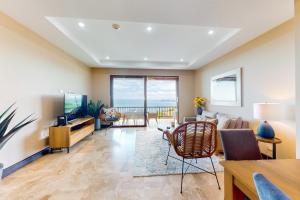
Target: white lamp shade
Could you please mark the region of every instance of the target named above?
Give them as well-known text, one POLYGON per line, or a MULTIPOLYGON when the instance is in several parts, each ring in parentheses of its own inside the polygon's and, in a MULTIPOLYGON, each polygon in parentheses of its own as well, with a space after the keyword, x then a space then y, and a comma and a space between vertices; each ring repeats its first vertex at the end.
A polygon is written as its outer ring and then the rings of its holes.
POLYGON ((284 118, 285 114, 285 110, 283 106, 281 104, 277 103, 255 103, 254 106, 254 117, 255 119, 264 120, 272 120, 276 121, 281 120, 284 118))

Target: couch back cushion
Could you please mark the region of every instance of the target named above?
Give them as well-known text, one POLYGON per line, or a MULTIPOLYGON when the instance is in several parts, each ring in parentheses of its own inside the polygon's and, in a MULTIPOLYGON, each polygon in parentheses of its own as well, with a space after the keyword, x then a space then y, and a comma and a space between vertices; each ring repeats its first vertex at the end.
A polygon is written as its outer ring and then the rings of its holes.
POLYGON ((245 129, 249 128, 249 123, 246 121, 242 120, 242 118, 238 117, 240 118, 231 119, 229 124, 227 128, 228 129, 245 129))
POLYGON ((249 128, 249 123, 246 121, 242 120, 242 118, 240 117, 234 117, 234 116, 221 113, 219 113, 217 114, 218 126, 218 130, 225 129, 245 129, 249 128))
POLYGON ((213 112, 203 111, 201 116, 208 118, 214 118, 215 119, 217 115, 217 112, 213 112))
POLYGON ((217 129, 219 130, 223 129, 227 129, 231 121, 229 116, 228 116, 224 114, 217 114, 217 129))

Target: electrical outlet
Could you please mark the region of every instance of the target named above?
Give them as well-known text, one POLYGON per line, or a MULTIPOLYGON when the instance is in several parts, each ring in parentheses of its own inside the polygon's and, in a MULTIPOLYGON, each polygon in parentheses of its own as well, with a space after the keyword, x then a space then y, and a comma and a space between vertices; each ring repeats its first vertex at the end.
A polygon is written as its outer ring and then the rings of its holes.
POLYGON ((40 135, 40 139, 45 139, 49 137, 48 129, 44 130, 43 130, 40 135))

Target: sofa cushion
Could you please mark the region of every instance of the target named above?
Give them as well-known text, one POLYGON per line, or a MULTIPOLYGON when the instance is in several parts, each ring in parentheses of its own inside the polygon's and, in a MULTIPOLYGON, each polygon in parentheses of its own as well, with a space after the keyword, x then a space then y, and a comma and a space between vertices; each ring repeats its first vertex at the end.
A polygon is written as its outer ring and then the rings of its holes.
POLYGON ((217 112, 213 112, 203 111, 202 113, 202 117, 203 116, 207 118, 216 118, 217 112))
POLYGON ((227 129, 227 128, 229 125, 231 121, 229 117, 226 115, 222 114, 218 114, 217 117, 217 123, 218 121, 217 125, 217 129, 219 130, 223 129, 227 129))
POLYGON ((197 121, 205 121, 206 119, 206 117, 202 115, 197 115, 196 120, 197 121))
POLYGON ((205 121, 213 123, 217 125, 218 124, 218 120, 215 118, 206 118, 206 120, 205 121))
POLYGON ((227 129, 235 129, 237 127, 237 123, 241 123, 239 122, 243 119, 239 118, 232 118, 230 121, 229 125, 228 125, 227 129))
POLYGON ((196 120, 197 121, 206 121, 211 122, 215 124, 217 124, 218 120, 215 118, 211 118, 205 117, 202 115, 197 115, 196 120))
POLYGON ((112 118, 110 119, 115 118, 116 118, 117 112, 115 108, 105 108, 103 109, 106 119, 112 118))
POLYGON ((235 129, 241 129, 242 127, 243 122, 242 118, 238 118, 236 122, 235 129))

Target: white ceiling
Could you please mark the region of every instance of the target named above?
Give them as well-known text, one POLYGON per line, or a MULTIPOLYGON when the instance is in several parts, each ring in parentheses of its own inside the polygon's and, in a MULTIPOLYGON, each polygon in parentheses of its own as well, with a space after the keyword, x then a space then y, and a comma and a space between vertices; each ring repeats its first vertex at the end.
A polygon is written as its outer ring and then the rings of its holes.
POLYGON ((107 1, 97 0, 0 0, 0 10, 18 21, 78 59, 92 67, 147 68, 176 69, 192 69, 200 67, 291 18, 294 14, 294 0, 187 0, 183 1, 169 0, 113 0, 107 1), (121 26, 120 30, 111 29, 114 22, 121 26), (79 27, 77 22, 83 22, 85 27, 79 27), (148 26, 152 26, 152 31, 146 31, 148 26), (215 32, 211 35, 207 34, 211 30, 215 32), (108 55, 110 59, 106 59, 108 55))

